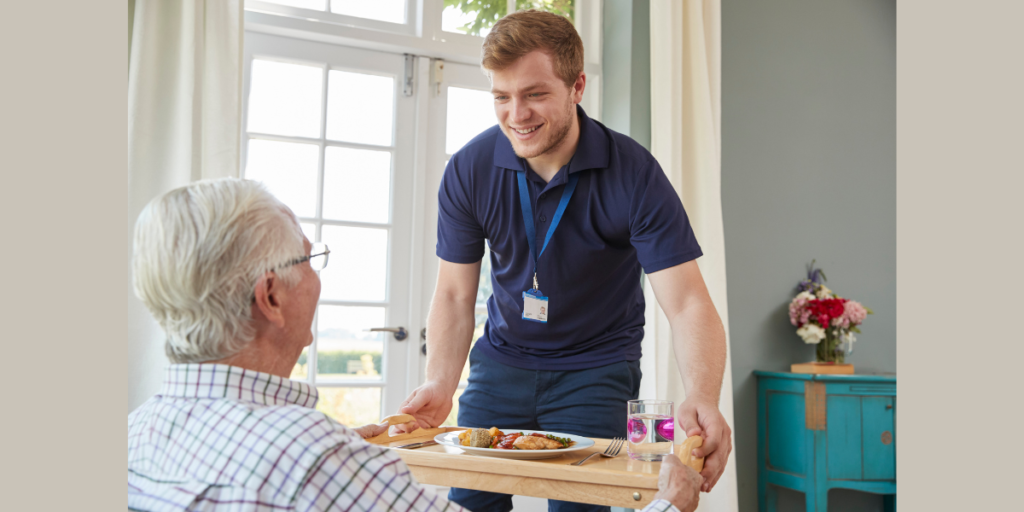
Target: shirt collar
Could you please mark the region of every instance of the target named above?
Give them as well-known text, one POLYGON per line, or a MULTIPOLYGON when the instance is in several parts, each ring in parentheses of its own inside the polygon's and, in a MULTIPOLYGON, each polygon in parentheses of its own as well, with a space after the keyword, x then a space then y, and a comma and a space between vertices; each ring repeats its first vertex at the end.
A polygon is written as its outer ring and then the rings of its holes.
POLYGON ((312 408, 317 404, 318 396, 317 389, 306 383, 238 367, 220 364, 172 364, 167 369, 160 395, 167 397, 240 400, 274 406, 295 405, 312 408))
MULTIPOLYGON (((569 174, 583 170, 604 168, 608 167, 610 146, 607 135, 596 122, 588 117, 582 108, 577 103, 576 110, 580 123, 580 138, 576 151, 569 164, 569 174)), ((495 167, 518 171, 525 171, 522 161, 515 153, 511 143, 500 129, 495 143, 494 160, 495 167)))

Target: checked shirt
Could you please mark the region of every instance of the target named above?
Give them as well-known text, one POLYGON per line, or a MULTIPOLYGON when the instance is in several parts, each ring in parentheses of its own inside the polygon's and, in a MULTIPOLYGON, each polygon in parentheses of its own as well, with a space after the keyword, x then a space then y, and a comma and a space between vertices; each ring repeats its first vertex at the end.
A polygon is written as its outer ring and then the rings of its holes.
MULTIPOLYGON (((317 390, 306 383, 225 365, 211 364, 171 364, 160 392, 128 416, 128 508, 132 510, 163 511, 364 511, 453 512, 466 510, 417 483, 404 463, 392 451, 363 441, 359 434, 314 409, 318 398, 317 390)), ((668 501, 657 500, 645 507, 644 512, 679 512, 668 501)))
POLYGON ((169 366, 161 392, 128 415, 128 507, 133 510, 352 511, 384 510, 425 512, 464 511, 415 481, 404 463, 392 451, 364 442, 360 435, 314 409, 318 396, 316 389, 305 383, 227 365, 205 364, 178 364, 169 366))

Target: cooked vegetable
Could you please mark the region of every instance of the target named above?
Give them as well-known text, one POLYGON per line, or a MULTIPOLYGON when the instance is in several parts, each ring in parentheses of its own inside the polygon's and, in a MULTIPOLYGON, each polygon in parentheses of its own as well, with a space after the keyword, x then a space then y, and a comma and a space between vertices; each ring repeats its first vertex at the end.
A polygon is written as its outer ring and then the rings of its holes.
POLYGON ((469 437, 470 441, 469 446, 476 447, 487 448, 491 446, 492 437, 489 430, 483 429, 473 429, 471 432, 469 437))

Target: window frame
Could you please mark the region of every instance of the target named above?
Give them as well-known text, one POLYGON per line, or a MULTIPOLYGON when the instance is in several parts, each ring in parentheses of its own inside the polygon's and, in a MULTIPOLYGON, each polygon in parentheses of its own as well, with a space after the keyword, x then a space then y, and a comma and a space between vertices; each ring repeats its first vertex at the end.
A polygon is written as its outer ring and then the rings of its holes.
MULTIPOLYGON (((245 31, 262 33, 392 53, 407 54, 479 66, 482 37, 443 31, 441 22, 444 0, 407 0, 407 24, 397 24, 269 3, 259 0, 246 0, 244 16, 245 31)), ((586 95, 581 105, 591 118, 600 120, 602 68, 602 29, 603 3, 577 0, 574 23, 583 41, 585 52, 584 70, 588 79, 587 88, 594 93, 586 95)), ((509 0, 510 8, 516 2, 509 0)))

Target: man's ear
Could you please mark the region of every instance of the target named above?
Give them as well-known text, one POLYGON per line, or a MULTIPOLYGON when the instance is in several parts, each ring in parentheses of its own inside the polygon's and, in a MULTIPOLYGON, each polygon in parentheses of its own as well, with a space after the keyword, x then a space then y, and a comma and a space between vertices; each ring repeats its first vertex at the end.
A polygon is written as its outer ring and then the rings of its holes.
POLYGON ((571 92, 574 102, 577 103, 581 102, 586 83, 586 74, 583 72, 581 72, 572 86, 572 90, 571 92))
POLYGON ((283 287, 277 275, 272 272, 266 272, 257 282, 254 289, 254 305, 266 320, 279 327, 284 327, 285 323, 285 319, 281 303, 283 287))

